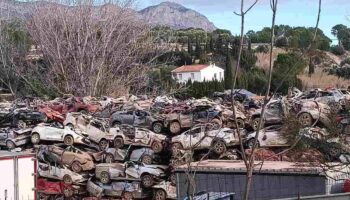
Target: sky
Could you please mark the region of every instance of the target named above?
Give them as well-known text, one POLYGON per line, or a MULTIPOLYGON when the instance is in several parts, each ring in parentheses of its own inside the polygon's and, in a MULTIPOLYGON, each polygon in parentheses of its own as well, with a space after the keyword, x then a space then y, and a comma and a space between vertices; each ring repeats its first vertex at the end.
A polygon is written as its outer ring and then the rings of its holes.
MULTIPOLYGON (((186 7, 197 11, 204 15, 219 28, 230 30, 233 35, 239 35, 240 29, 240 17, 235 15, 234 11, 239 12, 240 6, 240 0, 170 0, 173 2, 179 3, 186 7)), ((278 9, 276 17, 276 24, 286 24, 294 27, 299 26, 314 27, 316 23, 318 8, 318 0, 278 0, 278 9)), ((319 26, 329 38, 334 39, 336 38, 331 34, 331 28, 337 24, 343 24, 350 27, 350 0, 322 0, 322 8, 320 22, 319 26)), ((271 26, 271 22, 272 12, 270 8, 270 0, 260 0, 251 11, 247 13, 245 23, 245 33, 249 30, 259 31, 264 27, 271 26)), ((139 0, 136 5, 138 9, 140 9, 163 2, 162 0, 139 0)), ((244 0, 246 9, 250 6, 253 0, 244 0)))

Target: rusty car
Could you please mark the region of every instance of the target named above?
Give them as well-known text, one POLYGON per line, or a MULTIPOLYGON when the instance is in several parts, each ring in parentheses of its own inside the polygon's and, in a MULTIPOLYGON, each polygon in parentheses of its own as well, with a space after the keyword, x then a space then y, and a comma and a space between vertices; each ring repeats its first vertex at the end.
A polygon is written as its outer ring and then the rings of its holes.
POLYGON ((132 149, 132 145, 128 145, 130 146, 126 149, 122 149, 108 148, 104 151, 105 162, 108 163, 112 163, 116 161, 120 162, 124 162, 130 160, 130 161, 141 162, 145 164, 152 164, 155 158, 155 154, 153 150, 152 149, 143 147, 143 148, 132 149))
POLYGON ((60 167, 46 164, 47 163, 38 163, 38 172, 39 176, 52 179, 58 180, 62 181, 67 184, 78 184, 87 181, 87 179, 88 175, 84 174, 79 174, 74 172, 63 166, 64 167, 60 167))
POLYGON ((13 149, 20 146, 24 145, 30 142, 31 133, 32 129, 31 128, 21 129, 17 129, 19 128, 14 129, 2 128, 4 129, 0 129, 0 146, 5 146, 9 149, 13 149))

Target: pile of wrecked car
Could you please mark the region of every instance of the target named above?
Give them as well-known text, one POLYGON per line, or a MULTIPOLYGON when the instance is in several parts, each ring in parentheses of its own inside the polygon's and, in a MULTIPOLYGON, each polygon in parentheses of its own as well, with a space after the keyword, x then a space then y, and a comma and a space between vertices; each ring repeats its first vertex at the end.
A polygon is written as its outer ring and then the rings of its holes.
POLYGON ((247 91, 235 90, 233 96, 236 101, 236 122, 232 112, 231 91, 223 93, 215 93, 212 98, 180 100, 173 97, 161 96, 153 98, 135 96, 116 98, 104 97, 100 98, 67 96, 49 101, 37 99, 19 99, 15 101, 0 103, 0 147, 15 151, 32 151, 36 153, 39 162, 38 171, 37 191, 42 199, 56 199, 61 196, 82 199, 111 199, 115 198, 130 199, 155 199, 160 200, 176 198, 176 180, 173 172, 176 166, 191 161, 205 158, 218 159, 239 159, 241 154, 240 141, 247 150, 255 143, 262 148, 288 148, 292 144, 283 134, 284 120, 290 116, 295 116, 302 128, 299 132, 298 138, 304 141, 326 156, 329 161, 350 161, 349 149, 343 139, 336 140, 323 140, 319 138, 328 136, 326 130, 312 126, 327 127, 331 122, 329 115, 334 107, 342 108, 336 115, 342 133, 346 133, 350 122, 350 116, 346 110, 350 99, 345 91, 332 88, 327 90, 313 90, 304 93, 295 89, 286 97, 271 97, 267 105, 264 116, 261 115, 261 98, 247 91), (259 137, 255 138, 260 119, 262 119, 259 137))

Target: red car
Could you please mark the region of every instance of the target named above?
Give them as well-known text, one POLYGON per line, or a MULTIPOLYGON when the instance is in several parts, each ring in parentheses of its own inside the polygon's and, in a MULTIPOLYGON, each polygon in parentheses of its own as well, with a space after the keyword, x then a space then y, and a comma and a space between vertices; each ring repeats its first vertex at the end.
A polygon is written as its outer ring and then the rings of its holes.
POLYGON ((41 193, 49 195, 57 195, 62 194, 66 197, 71 197, 75 193, 76 189, 74 186, 66 184, 62 182, 54 182, 48 181, 45 179, 43 179, 39 178, 37 182, 37 189, 39 193, 41 193))
POLYGON ((56 103, 49 105, 50 108, 62 114, 65 114, 71 112, 81 112, 86 114, 89 113, 94 113, 100 109, 100 106, 96 104, 87 104, 83 102, 81 98, 73 97, 72 97, 68 99, 63 103, 56 103))
POLYGON ((50 121, 54 121, 62 123, 64 122, 65 118, 61 113, 52 109, 48 107, 43 107, 39 109, 39 111, 45 113, 47 117, 50 121))

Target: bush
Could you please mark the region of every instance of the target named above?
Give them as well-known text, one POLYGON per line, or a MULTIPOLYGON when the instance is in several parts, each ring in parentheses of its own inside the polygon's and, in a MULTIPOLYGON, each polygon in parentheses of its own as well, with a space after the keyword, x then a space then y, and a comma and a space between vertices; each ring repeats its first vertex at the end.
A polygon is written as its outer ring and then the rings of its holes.
POLYGON ((331 52, 336 55, 344 55, 345 54, 345 50, 342 46, 336 45, 331 47, 331 52))
POLYGON ((284 47, 288 46, 288 41, 286 37, 282 36, 282 37, 277 38, 275 42, 275 46, 278 47, 284 47))
POLYGON ((340 66, 344 66, 346 64, 350 65, 350 57, 349 57, 345 59, 340 63, 340 66))
POLYGON ((266 45, 259 45, 256 49, 255 51, 259 53, 268 53, 269 51, 269 47, 266 45))

